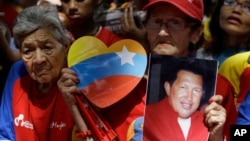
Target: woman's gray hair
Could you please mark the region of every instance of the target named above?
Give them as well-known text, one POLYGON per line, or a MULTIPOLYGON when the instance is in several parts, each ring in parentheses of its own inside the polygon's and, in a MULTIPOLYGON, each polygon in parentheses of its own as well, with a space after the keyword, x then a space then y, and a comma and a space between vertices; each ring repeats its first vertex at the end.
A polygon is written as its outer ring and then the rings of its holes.
POLYGON ((17 17, 14 24, 13 30, 13 34, 17 48, 20 48, 22 42, 25 37, 39 29, 49 29, 56 39, 60 42, 67 47, 70 45, 70 41, 69 37, 65 31, 65 29, 63 25, 58 16, 57 10, 53 9, 52 7, 48 8, 36 6, 30 6, 32 7, 25 8, 17 17))

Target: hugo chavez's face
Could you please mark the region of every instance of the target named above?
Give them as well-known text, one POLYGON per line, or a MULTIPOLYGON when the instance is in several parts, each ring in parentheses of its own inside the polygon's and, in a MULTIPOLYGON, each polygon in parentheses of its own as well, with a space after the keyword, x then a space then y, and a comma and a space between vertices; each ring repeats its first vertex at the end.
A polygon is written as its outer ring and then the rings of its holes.
POLYGON ((172 86, 167 82, 166 81, 164 85, 170 104, 173 108, 179 115, 179 117, 185 119, 191 117, 192 114, 198 109, 200 102, 202 96, 204 92, 202 87, 203 81, 202 76, 185 70, 180 70, 177 75, 177 79, 173 82, 172 86))

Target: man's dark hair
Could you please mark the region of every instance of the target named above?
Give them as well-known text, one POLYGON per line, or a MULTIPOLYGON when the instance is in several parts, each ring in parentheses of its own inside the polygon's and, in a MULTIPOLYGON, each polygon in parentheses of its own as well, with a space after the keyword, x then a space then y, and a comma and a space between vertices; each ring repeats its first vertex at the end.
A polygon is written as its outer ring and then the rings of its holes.
POLYGON ((204 91, 206 86, 204 85, 205 75, 206 68, 202 65, 201 61, 188 58, 187 59, 183 60, 185 59, 180 60, 176 67, 175 68, 173 72, 172 70, 172 75, 167 74, 163 73, 163 75, 167 75, 166 80, 164 81, 168 81, 171 86, 177 78, 177 75, 181 70, 191 72, 195 74, 200 75, 202 77, 203 85, 203 87, 204 91))

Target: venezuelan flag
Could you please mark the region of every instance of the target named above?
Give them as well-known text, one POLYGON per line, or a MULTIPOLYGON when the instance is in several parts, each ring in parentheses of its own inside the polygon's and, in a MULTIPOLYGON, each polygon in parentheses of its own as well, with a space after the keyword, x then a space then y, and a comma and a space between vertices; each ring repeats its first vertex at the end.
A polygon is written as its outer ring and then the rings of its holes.
POLYGON ((147 58, 146 53, 143 47, 137 42, 133 40, 127 39, 121 40, 108 47, 104 43, 98 39, 94 37, 90 36, 85 36, 78 39, 74 42, 70 48, 68 58, 69 67, 75 71, 77 75, 80 80, 78 86, 82 91, 83 93, 92 103, 101 108, 103 108, 111 105, 118 101, 127 95, 139 82, 143 76, 145 72, 147 64, 147 58))

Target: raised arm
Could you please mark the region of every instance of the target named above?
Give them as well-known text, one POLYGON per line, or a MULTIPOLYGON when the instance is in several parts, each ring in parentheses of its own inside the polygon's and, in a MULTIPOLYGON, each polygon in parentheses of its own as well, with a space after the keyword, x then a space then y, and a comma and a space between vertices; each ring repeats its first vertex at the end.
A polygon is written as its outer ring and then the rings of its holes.
MULTIPOLYGON (((81 133, 81 132, 83 133, 89 130, 79 110, 76 102, 75 95, 80 94, 81 94, 80 90, 77 88, 77 84, 79 81, 79 80, 76 75, 76 73, 72 70, 68 68, 63 68, 62 70, 62 74, 60 78, 57 83, 58 86, 65 100, 71 111, 73 117, 75 121, 76 125, 78 131, 77 132, 81 133)), ((86 136, 86 137, 82 139, 88 141, 90 140, 94 140, 90 137, 86 136)))

